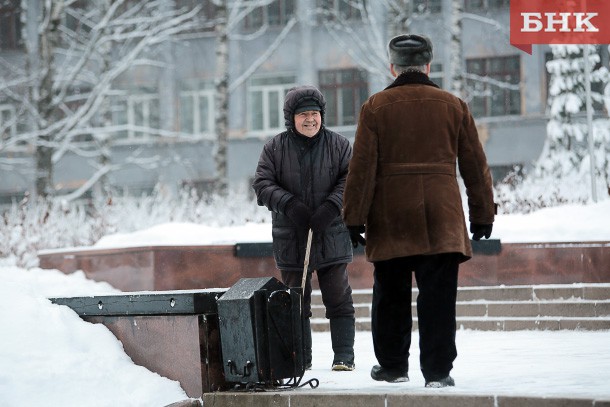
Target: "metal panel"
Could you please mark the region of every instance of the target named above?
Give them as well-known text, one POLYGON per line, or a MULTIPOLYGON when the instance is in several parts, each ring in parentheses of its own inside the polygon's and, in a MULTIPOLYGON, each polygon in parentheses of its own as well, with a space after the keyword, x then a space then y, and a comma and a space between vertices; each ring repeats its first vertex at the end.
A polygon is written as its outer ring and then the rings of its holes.
POLYGON ((51 302, 60 305, 66 305, 82 316, 104 315, 108 316, 131 315, 157 315, 180 314, 217 314, 216 300, 226 291, 216 290, 179 290, 177 291, 134 293, 130 294, 81 297, 49 298, 51 302))
POLYGON ((228 382, 249 383, 267 383, 287 377, 300 377, 304 374, 303 353, 303 341, 301 317, 301 296, 273 277, 242 278, 217 301, 225 377, 228 382))
POLYGON ((266 257, 273 256, 273 248, 271 242, 262 242, 260 243, 239 243, 235 244, 235 257, 266 257))
POLYGON ((498 239, 488 239, 484 240, 475 241, 471 240, 472 247, 473 251, 473 254, 486 255, 496 255, 500 253, 502 249, 501 246, 501 241, 498 239))

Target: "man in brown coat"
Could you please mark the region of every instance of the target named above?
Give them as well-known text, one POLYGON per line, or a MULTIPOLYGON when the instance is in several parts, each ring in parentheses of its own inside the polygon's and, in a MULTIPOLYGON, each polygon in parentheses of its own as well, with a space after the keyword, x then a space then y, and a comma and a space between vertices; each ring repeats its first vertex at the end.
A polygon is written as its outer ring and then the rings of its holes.
POLYGON ((454 381, 450 374, 457 352, 455 344, 456 320, 455 313, 459 263, 468 260, 472 254, 456 172, 456 165, 465 184, 468 201, 470 228, 474 240, 490 237, 495 213, 491 176, 473 119, 465 102, 440 88, 428 79, 433 46, 428 38, 418 35, 399 35, 389 42, 390 70, 396 80, 385 89, 371 96, 362 106, 345 188, 343 218, 348 226, 354 247, 366 243, 366 256, 374 265, 374 281, 372 307, 372 333, 375 354, 379 364, 373 367, 371 375, 374 380, 393 382, 408 382, 408 361, 412 327, 411 304, 412 275, 414 271, 419 292, 417 306, 420 343, 420 365, 427 387, 454 386, 454 381), (366 241, 360 234, 366 232, 366 241))

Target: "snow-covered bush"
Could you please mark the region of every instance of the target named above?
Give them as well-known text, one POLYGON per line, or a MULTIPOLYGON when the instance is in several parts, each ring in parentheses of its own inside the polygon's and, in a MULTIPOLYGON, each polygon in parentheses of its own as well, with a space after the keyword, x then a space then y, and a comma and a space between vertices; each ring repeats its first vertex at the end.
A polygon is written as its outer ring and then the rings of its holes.
POLYGON ((1 210, 0 235, 0 257, 8 258, 17 265, 23 267, 32 267, 38 264, 37 252, 40 250, 94 245, 104 235, 116 233, 127 233, 147 228, 164 222, 185 222, 219 226, 241 225, 248 222, 259 223, 270 222, 270 215, 266 208, 258 206, 252 194, 243 187, 229 191, 227 195, 222 197, 214 195, 200 196, 194 192, 184 191, 177 196, 173 196, 156 191, 151 195, 137 198, 131 197, 108 197, 103 200, 82 201, 70 203, 50 200, 31 200, 27 197, 21 201, 1 210))
MULTIPOLYGON (((202 196, 191 191, 184 191, 176 196, 164 193, 160 188, 149 196, 135 197, 108 197, 104 199, 78 202, 31 200, 27 197, 21 201, 0 210, 0 257, 21 267, 33 267, 38 265, 37 252, 41 250, 94 245, 103 236, 116 233, 128 233, 149 228, 162 223, 173 222, 183 222, 217 226, 226 226, 270 222, 270 214, 266 208, 258 206, 252 193, 245 187, 230 190, 227 196, 207 195, 202 196)), ((496 186, 495 199, 500 205, 500 214, 527 213, 541 208, 570 203, 584 203, 589 201, 588 184, 579 179, 558 181, 551 178, 545 179, 524 178, 517 172, 496 186)))
POLYGON ((597 91, 590 91, 591 100, 598 108, 597 117, 591 121, 591 136, 586 116, 587 94, 586 89, 584 45, 550 45, 554 58, 547 63, 547 69, 550 75, 548 107, 550 116, 547 125, 547 137, 542 151, 532 171, 526 174, 512 173, 496 187, 496 199, 504 213, 526 213, 540 208, 570 203, 585 203, 595 198, 599 200, 607 199, 610 194, 610 120, 608 116, 609 101, 598 91, 609 87, 610 75, 607 68, 600 65, 600 55, 597 47, 589 46, 589 55, 588 66, 595 67, 590 74, 590 85, 596 85, 597 91), (592 145, 593 161, 591 161, 590 142, 592 145), (606 109, 605 114, 601 112, 605 102, 606 109), (594 173, 592 178, 591 173, 592 167, 594 173))
POLYGON ((505 214, 524 213, 529 213, 543 208, 569 204, 584 204, 590 201, 590 183, 588 179, 588 175, 558 178, 552 176, 542 177, 534 177, 526 172, 522 172, 516 169, 495 186, 495 201, 499 206, 499 213, 505 214))
POLYGON ((2 212, 2 219, 0 225, 0 235, 4 238, 0 239, 0 257, 9 257, 14 258, 17 265, 30 265, 37 262, 36 253, 38 249, 50 247, 77 246, 90 243, 91 225, 85 210, 82 206, 66 205, 59 202, 45 201, 31 201, 27 195, 21 202, 14 204, 2 212))

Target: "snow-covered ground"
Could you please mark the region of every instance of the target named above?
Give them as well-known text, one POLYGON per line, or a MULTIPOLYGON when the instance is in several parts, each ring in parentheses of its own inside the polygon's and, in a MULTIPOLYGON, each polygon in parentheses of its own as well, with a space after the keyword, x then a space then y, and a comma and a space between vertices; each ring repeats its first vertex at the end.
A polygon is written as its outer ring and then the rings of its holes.
POLYGON ((303 381, 314 377, 320 380, 319 390, 359 392, 392 392, 425 391, 456 394, 468 394, 546 396, 554 396, 610 399, 610 353, 607 348, 610 341, 610 331, 522 331, 506 332, 459 330, 457 336, 458 355, 451 374, 457 383, 455 388, 433 390, 424 388, 424 379, 419 367, 418 333, 413 334, 410 361, 410 382, 398 384, 373 381, 370 377, 371 367, 377 363, 372 350, 371 332, 358 332, 356 337, 355 354, 356 371, 352 372, 331 372, 332 352, 329 332, 313 332, 313 370, 306 372, 303 381))
MULTIPOLYGON (((134 364, 124 352, 120 343, 104 326, 85 323, 69 308, 52 304, 47 297, 98 295, 118 292, 107 284, 87 280, 82 272, 65 275, 57 270, 21 269, 0 261, 0 327, 0 405, 8 407, 36 406, 162 406, 187 398, 179 384, 134 364)), ((425 391, 460 393, 528 395, 556 395, 610 399, 610 331, 555 331, 483 332, 461 330, 457 336, 459 354, 452 374, 457 382, 456 388, 425 391)), ((594 205, 552 208, 526 215, 497 216, 493 236, 505 242, 550 241, 610 241, 610 200, 594 205)), ((390 392, 423 390, 423 379, 418 369, 418 346, 412 346, 410 382, 402 384, 378 383, 369 378, 370 369, 375 363, 369 332, 358 332, 356 340, 356 372, 330 372, 331 353, 330 334, 314 332, 314 365, 303 380, 314 377, 321 381, 318 390, 359 392, 376 391, 390 392)), ((227 244, 237 242, 270 241, 269 225, 250 225, 220 229, 188 224, 167 224, 134 234, 108 236, 99 242, 99 247, 151 244, 227 244)))

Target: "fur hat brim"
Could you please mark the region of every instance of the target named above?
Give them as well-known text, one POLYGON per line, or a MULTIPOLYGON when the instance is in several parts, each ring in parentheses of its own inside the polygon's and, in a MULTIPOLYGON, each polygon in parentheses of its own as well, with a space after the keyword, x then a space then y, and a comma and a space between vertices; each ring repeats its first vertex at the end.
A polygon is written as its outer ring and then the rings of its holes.
POLYGON ((311 97, 312 98, 304 98, 297 106, 294 111, 294 115, 305 111, 321 111, 322 109, 319 103, 315 98, 311 97))
POLYGON ((399 66, 422 66, 431 62, 433 55, 433 48, 430 39, 424 36, 412 34, 402 34, 391 39, 388 46, 390 63, 399 66))

